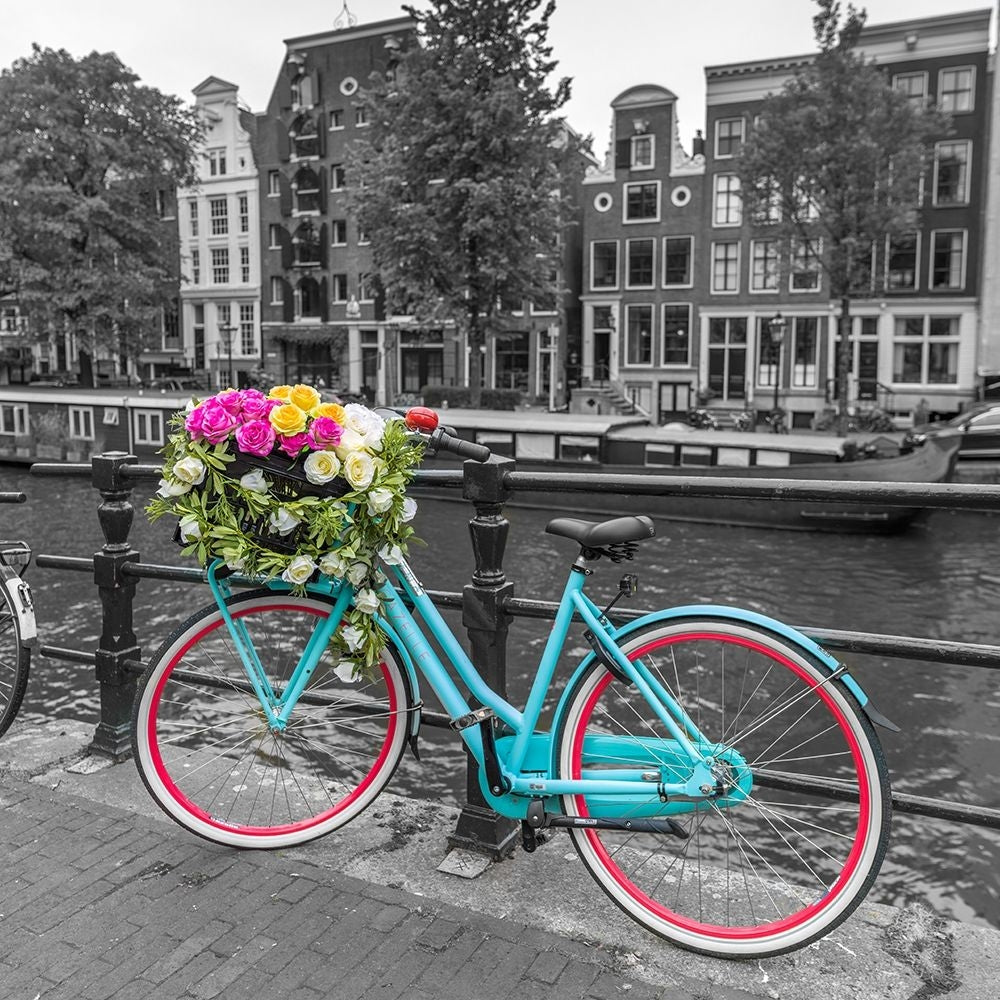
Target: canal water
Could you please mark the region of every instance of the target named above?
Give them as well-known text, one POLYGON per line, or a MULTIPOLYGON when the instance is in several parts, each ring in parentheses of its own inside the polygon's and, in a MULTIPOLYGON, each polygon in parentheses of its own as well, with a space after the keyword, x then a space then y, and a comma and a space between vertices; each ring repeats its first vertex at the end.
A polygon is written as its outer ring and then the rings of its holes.
MULTIPOLYGON (((658 522, 658 532, 630 567, 640 575, 640 590, 632 606, 647 609, 685 603, 731 604, 772 615, 793 625, 1000 644, 1000 519, 986 514, 935 512, 925 524, 900 537, 867 537, 658 522)), ((1000 671, 852 655, 846 658, 877 706, 904 729, 901 734, 881 733, 897 790, 1000 809, 1000 671)), ((951 917, 1000 927, 1000 832, 917 817, 897 816, 888 857, 872 897, 893 904, 920 901, 951 917)), ((26 538, 36 552, 90 557, 103 543, 96 516, 98 496, 86 479, 32 477, 25 469, 0 465, 0 490, 23 490, 30 498, 25 506, 0 506, 0 536, 26 538)), ((41 641, 58 646, 93 649, 99 634, 99 602, 89 574, 31 568, 28 578, 35 592, 41 641)), ((505 565, 518 597, 555 600, 575 549, 571 542, 542 533, 550 512, 512 508, 505 565)), ((471 509, 461 503, 425 500, 417 517, 418 534, 429 544, 412 549, 412 563, 428 589, 456 591, 469 581, 474 564, 466 526, 471 509)), ((92 668, 37 657, 23 711, 30 717, 63 717, 97 721, 98 701, 92 668)), ((435 801, 460 802, 464 794, 464 758, 449 733, 424 727, 421 763, 407 755, 394 782, 394 789, 435 801)), ((146 658, 189 611, 206 603, 207 588, 144 579, 138 586, 134 625, 146 658)), ((153 487, 144 483, 136 490, 133 540, 145 563, 176 564, 181 559, 166 521, 150 526, 140 510, 153 487)), ((545 623, 519 621, 512 626, 509 690, 517 703, 545 640, 545 623)), ((597 572, 592 592, 610 597, 623 567, 608 565, 597 572)), ((451 625, 462 637, 460 615, 448 613, 451 625)))

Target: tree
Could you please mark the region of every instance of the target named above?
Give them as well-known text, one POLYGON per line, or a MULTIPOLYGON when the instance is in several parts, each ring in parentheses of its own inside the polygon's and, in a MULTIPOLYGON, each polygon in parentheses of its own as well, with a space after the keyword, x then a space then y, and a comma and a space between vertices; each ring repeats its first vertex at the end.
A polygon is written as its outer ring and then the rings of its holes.
POLYGON ((837 356, 838 431, 844 433, 847 423, 851 301, 880 292, 872 264, 873 248, 914 233, 918 219, 921 176, 925 170, 930 138, 948 133, 949 120, 931 108, 914 106, 903 93, 895 90, 884 71, 855 50, 867 15, 849 4, 844 18, 838 0, 818 0, 814 24, 819 51, 813 63, 790 77, 782 91, 767 98, 737 162, 745 208, 754 221, 765 225, 785 247, 787 260, 818 269, 828 280, 831 298, 841 303, 837 356))
POLYGON ((551 276, 564 206, 559 173, 570 141, 556 113, 569 97, 569 80, 563 79, 550 91, 546 82, 556 66, 546 39, 555 0, 432 0, 425 13, 404 7, 417 23, 422 44, 411 47, 385 77, 374 77, 363 95, 371 128, 365 141, 354 146, 349 164, 352 207, 371 242, 374 267, 385 292, 387 308, 427 326, 453 322, 470 347, 470 387, 474 404, 478 406, 482 373, 481 351, 489 330, 498 328, 500 300, 547 299, 556 291, 551 276))
POLYGON ((112 54, 93 53, 77 60, 65 51, 34 47, 31 56, 0 72, 0 290, 14 293, 38 337, 72 331, 81 347, 81 358, 98 346, 132 357, 140 350, 177 279, 179 261, 175 236, 160 221, 156 193, 195 182, 195 150, 203 131, 193 110, 185 110, 178 99, 138 83, 139 78, 112 54))

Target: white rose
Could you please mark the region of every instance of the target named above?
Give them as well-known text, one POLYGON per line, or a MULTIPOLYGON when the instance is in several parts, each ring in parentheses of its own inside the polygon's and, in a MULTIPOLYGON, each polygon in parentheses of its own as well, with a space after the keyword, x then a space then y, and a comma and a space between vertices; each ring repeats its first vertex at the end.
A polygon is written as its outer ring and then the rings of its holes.
POLYGON ((332 551, 323 555, 320 559, 318 565, 321 573, 334 578, 340 578, 344 576, 347 569, 347 565, 338 551, 332 551))
POLYGON ((183 541, 188 542, 196 540, 201 537, 201 529, 197 518, 193 515, 186 515, 179 520, 179 528, 181 537, 183 541))
POLYGON ((354 598, 354 605, 356 609, 364 614, 371 615, 375 614, 380 608, 380 601, 378 596, 375 591, 366 588, 357 592, 354 598))
POLYGON ((345 659, 340 660, 333 672, 337 678, 346 683, 352 683, 356 681, 360 675, 357 674, 357 667, 354 661, 345 659))
POLYGON ((335 452, 343 462, 352 452, 365 450, 365 436, 350 428, 345 427, 342 433, 339 444, 335 447, 335 452))
POLYGON ((398 545, 389 546, 388 544, 382 546, 378 552, 379 558, 388 565, 397 565, 401 564, 404 558, 402 551, 398 545))
POLYGON ((328 451, 310 452, 303 464, 303 469, 307 479, 311 483, 319 485, 328 483, 339 474, 341 467, 340 461, 335 453, 328 451))
POLYGON ((225 554, 226 567, 236 572, 241 572, 244 568, 244 560, 236 555, 230 554, 225 554))
POLYGON ((159 496, 165 498, 181 496, 189 492, 192 488, 190 484, 186 483, 173 481, 164 478, 159 481, 160 487, 157 492, 159 496))
POLYGON ((175 463, 172 470, 172 475, 177 479, 192 486, 201 484, 205 480, 206 470, 205 464, 199 459, 193 456, 186 456, 175 463))
POLYGON ((369 572, 369 566, 363 562, 355 562, 350 565, 346 571, 347 580, 354 586, 358 586, 364 581, 369 572))
POLYGON ((303 584, 309 580, 316 568, 316 564, 309 555, 299 554, 294 557, 281 575, 283 581, 296 585, 303 584))
POLYGON ((400 517, 401 522, 407 522, 413 519, 417 511, 417 505, 416 501, 409 497, 404 497, 402 505, 402 511, 400 517))
POLYGON ((365 438, 376 440, 380 443, 385 429, 385 421, 380 415, 360 404, 352 403, 345 406, 345 426, 356 431, 365 438))
POLYGON ((364 636, 363 632, 358 628, 354 626, 344 626, 341 630, 341 635, 351 652, 356 652, 362 644, 364 636))
POLYGON ((365 489, 370 485, 374 477, 375 469, 371 456, 367 452, 361 451, 353 451, 344 459, 343 468, 344 475, 350 485, 355 489, 365 489))
POLYGON ((269 516, 269 521, 271 532, 285 536, 291 533, 300 523, 300 519, 295 516, 286 507, 280 507, 277 512, 273 513, 269 516))
POLYGON ((392 491, 384 487, 380 487, 368 492, 366 496, 368 513, 373 516, 377 514, 386 512, 392 506, 394 499, 394 495, 392 491))
POLYGON ((259 469, 253 469, 252 471, 243 475, 240 479, 240 485, 245 489, 254 492, 265 494, 268 492, 271 484, 265 477, 263 471, 259 469))

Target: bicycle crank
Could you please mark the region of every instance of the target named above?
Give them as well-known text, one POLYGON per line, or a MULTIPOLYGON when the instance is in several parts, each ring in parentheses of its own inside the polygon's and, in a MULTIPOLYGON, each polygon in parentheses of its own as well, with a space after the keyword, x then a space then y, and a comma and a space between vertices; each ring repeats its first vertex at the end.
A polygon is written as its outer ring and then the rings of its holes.
POLYGON ((690 836, 678 822, 666 817, 585 817, 546 813, 541 801, 536 800, 529 805, 527 817, 522 823, 522 844, 526 852, 533 852, 538 842, 544 842, 544 837, 539 837, 537 831, 548 828, 593 829, 605 829, 641 833, 651 833, 672 836, 685 840, 690 836))

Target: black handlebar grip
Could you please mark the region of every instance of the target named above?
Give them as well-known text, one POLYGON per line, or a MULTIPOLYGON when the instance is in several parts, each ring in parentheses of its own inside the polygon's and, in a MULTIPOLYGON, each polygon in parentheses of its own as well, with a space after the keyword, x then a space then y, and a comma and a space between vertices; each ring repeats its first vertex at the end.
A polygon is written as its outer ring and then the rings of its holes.
POLYGON ((491 451, 487 446, 455 437, 448 433, 440 427, 433 432, 431 440, 434 449, 448 451, 460 457, 485 463, 491 456, 491 451))

